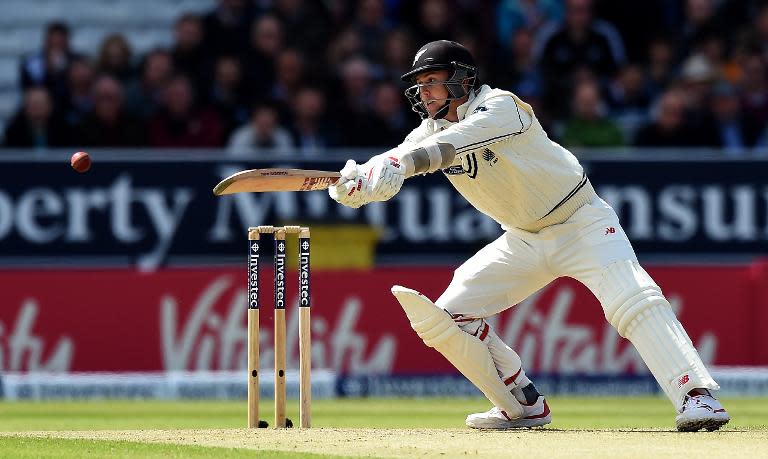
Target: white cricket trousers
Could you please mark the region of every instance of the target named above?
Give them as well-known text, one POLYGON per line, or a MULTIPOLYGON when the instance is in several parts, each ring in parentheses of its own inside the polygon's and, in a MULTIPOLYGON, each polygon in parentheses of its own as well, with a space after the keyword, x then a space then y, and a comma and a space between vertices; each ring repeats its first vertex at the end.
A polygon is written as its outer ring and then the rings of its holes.
MULTIPOLYGON (((456 317, 481 318, 492 316, 517 304, 558 277, 566 276, 576 279, 590 289, 600 301, 607 319, 618 331, 620 335, 630 339, 676 408, 681 405, 687 392, 696 387, 715 389, 719 388, 705 368, 692 344, 657 285, 639 265, 633 249, 613 209, 597 196, 593 201, 577 210, 566 222, 545 228, 536 234, 517 229, 510 229, 457 268, 451 283, 435 303, 456 317)), ((488 343, 498 367, 519 359, 513 351, 506 357, 488 343)), ((499 367, 500 377, 513 370, 503 371, 499 367)))

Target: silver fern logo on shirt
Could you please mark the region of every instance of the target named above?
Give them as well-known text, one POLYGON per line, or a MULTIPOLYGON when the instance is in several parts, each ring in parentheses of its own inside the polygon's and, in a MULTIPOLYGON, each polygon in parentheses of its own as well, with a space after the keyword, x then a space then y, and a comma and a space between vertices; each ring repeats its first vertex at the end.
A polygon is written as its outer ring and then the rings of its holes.
POLYGON ((498 162, 498 158, 493 151, 487 148, 483 150, 482 157, 485 161, 487 161, 492 167, 492 165, 497 163, 498 162))

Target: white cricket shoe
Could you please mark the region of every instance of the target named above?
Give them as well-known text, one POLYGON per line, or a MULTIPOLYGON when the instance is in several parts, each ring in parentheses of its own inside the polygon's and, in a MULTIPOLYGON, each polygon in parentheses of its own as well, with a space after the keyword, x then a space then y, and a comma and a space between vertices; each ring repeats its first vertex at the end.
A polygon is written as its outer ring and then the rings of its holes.
POLYGON ((493 407, 488 412, 471 414, 467 417, 465 422, 468 427, 478 429, 504 429, 527 428, 542 426, 551 423, 551 413, 544 396, 539 396, 533 404, 529 405, 522 404, 524 410, 524 414, 522 418, 514 419, 510 419, 505 412, 497 407, 493 407))
POLYGON ((713 431, 718 429, 730 421, 730 417, 719 401, 708 393, 697 395, 687 395, 676 419, 677 430, 687 432, 698 431, 702 429, 713 431))

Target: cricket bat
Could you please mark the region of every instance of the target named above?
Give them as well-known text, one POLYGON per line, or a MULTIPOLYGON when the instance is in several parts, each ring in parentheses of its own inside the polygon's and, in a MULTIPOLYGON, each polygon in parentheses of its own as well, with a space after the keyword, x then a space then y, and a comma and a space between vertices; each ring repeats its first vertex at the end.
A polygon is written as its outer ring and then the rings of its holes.
POLYGON ((312 170, 267 168, 269 169, 259 169, 245 170, 234 174, 224 179, 212 190, 216 196, 244 192, 306 191, 324 190, 340 181, 341 176, 339 172, 312 170))

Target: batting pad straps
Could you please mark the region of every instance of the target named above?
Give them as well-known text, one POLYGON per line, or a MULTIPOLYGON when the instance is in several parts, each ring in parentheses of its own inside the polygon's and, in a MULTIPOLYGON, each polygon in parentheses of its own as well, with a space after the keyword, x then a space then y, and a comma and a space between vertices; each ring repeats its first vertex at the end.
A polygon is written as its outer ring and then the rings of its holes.
POLYGON ((450 166, 454 159, 456 154, 455 148, 450 143, 436 142, 427 142, 416 148, 403 154, 403 161, 408 169, 409 162, 413 164, 413 173, 410 175, 433 172, 450 166))
POLYGON ((523 408, 501 379, 488 348, 480 339, 461 330, 454 322, 450 315, 418 292, 401 286, 394 286, 391 291, 403 308, 413 328, 426 345, 435 349, 445 357, 496 406, 505 411, 512 420, 523 416, 523 408))

